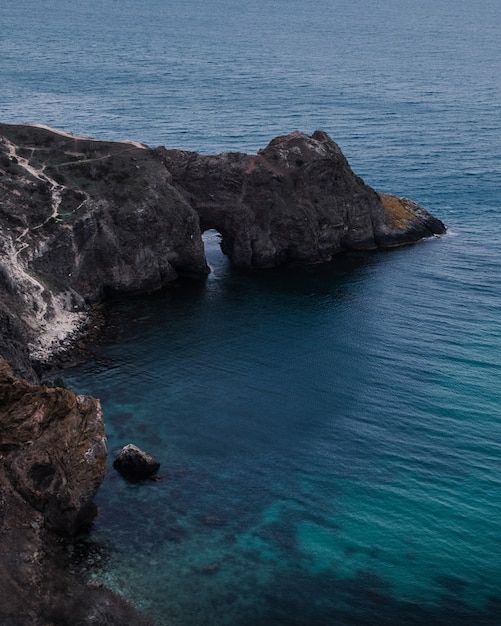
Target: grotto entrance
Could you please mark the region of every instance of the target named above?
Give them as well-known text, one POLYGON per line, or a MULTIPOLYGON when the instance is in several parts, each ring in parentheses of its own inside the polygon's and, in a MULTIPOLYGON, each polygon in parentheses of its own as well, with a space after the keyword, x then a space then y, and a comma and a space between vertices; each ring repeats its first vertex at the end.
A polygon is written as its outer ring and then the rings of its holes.
POLYGON ((228 257, 223 253, 221 248, 222 236, 220 232, 215 229, 208 229, 202 233, 202 240, 204 244, 206 261, 211 271, 209 278, 214 277, 220 277, 229 270, 230 264, 228 257))

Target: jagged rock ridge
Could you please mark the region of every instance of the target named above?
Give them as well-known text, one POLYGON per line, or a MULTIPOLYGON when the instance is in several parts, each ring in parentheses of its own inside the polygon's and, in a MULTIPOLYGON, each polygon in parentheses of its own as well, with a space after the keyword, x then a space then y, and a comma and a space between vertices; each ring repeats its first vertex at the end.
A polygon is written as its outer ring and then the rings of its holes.
POLYGON ((372 249, 406 244, 445 230, 442 223, 414 203, 375 191, 354 174, 338 146, 324 133, 318 130, 311 136, 297 132, 275 139, 256 155, 225 153, 213 156, 162 148, 151 149, 139 143, 96 141, 43 127, 0 124, 0 352, 10 361, 18 373, 33 377, 29 363, 46 360, 69 334, 86 324, 89 304, 103 300, 110 292, 133 293, 154 290, 185 274, 205 276, 208 272, 201 235, 205 229, 215 228, 222 234, 222 248, 234 265, 244 268, 268 267, 293 262, 317 263, 330 260, 334 254, 347 249, 372 249))
POLYGON ((195 153, 161 149, 173 182, 200 217, 201 229, 213 228, 221 232, 223 249, 234 265, 245 268, 277 266, 289 262, 319 263, 331 260, 334 255, 347 249, 373 249, 407 244, 444 231, 443 224, 412 202, 376 192, 354 174, 339 147, 324 132, 316 131, 311 137, 299 132, 276 138, 256 155, 229 153, 213 156, 205 156, 195 153))

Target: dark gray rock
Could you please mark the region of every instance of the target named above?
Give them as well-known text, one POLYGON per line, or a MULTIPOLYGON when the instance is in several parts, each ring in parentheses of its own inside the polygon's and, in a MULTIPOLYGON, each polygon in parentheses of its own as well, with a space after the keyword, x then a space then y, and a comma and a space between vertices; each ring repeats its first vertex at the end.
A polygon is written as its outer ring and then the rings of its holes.
POLYGON ((237 268, 262 268, 294 262, 315 263, 329 261, 336 253, 349 249, 371 249, 407 244, 446 230, 442 223, 413 202, 375 191, 354 174, 340 149, 325 132, 317 131, 311 136, 298 132, 277 138, 255 155, 228 153, 212 156, 162 148, 151 149, 138 143, 95 141, 42 127, 0 124, 0 343, 0 353, 6 355, 17 373, 35 379, 33 365, 42 364, 68 345, 67 341, 89 324, 90 304, 101 302, 113 293, 130 294, 157 290, 181 276, 205 277, 208 273, 201 233, 212 227, 221 233, 223 250, 237 268))
POLYGON ((89 323, 90 305, 102 301, 112 294, 131 294, 158 290, 181 275, 205 277, 208 273, 198 216, 169 181, 169 173, 157 152, 139 144, 89 140, 34 126, 0 125, 0 194, 2 201, 0 209, 0 348, 18 373, 34 379, 33 364, 44 363, 59 351, 67 347, 67 341, 89 323))
POLYGON ((160 464, 153 456, 145 452, 133 444, 128 444, 122 449, 113 462, 113 467, 123 476, 127 479, 133 481, 138 481, 150 478, 158 471, 160 464))
POLYGON ((93 519, 97 511, 92 501, 104 477, 107 453, 103 421, 99 402, 93 398, 77 395, 66 389, 36 385, 15 377, 6 362, 0 357, 0 622, 4 626, 46 626, 50 624, 67 624, 89 626, 107 624, 145 626, 152 623, 117 594, 96 583, 88 585, 75 574, 65 547, 73 534, 93 519))
POLYGON ((387 194, 379 194, 354 174, 337 144, 324 132, 316 131, 311 137, 299 132, 276 138, 256 155, 234 153, 206 156, 191 152, 157 149, 162 152, 174 184, 200 216, 201 230, 216 229, 222 234, 222 248, 234 265, 244 268, 269 267, 291 262, 317 263, 328 261, 339 252, 350 249, 364 250, 402 245, 445 231, 444 224, 413 203, 387 194))

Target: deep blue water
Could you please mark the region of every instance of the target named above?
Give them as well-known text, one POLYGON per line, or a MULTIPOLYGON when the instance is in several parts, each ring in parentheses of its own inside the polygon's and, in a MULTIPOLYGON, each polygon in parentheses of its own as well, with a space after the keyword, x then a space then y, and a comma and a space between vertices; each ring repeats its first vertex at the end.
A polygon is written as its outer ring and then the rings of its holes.
POLYGON ((213 272, 205 283, 178 284, 153 297, 116 303, 104 339, 88 362, 64 372, 68 385, 102 399, 111 453, 132 441, 160 458, 163 480, 142 485, 127 485, 111 468, 97 500, 101 512, 92 530, 77 546, 89 575, 108 584, 154 616, 161 626, 453 624, 476 625, 501 624, 501 298, 500 294, 501 66, 501 3, 497 0, 379 0, 264 1, 90 0, 82 2, 19 0, 0 4, 0 118, 6 122, 36 122, 99 138, 129 139, 210 153, 225 150, 256 151, 274 136, 294 130, 324 129, 339 143, 357 173, 376 188, 413 198, 448 224, 448 235, 390 252, 346 255, 329 265, 252 273, 235 273, 218 250, 217 235, 208 232, 206 249, 213 272))

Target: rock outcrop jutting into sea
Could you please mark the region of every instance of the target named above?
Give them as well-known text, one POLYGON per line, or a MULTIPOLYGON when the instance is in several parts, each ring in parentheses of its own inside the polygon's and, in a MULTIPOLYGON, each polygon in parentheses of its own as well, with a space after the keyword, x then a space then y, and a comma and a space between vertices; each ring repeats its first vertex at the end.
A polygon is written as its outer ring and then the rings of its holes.
POLYGON ((83 138, 41 126, 0 124, 0 351, 18 374, 33 378, 32 363, 47 360, 74 331, 86 325, 89 304, 101 301, 110 293, 138 293, 158 289, 182 275, 205 276, 208 272, 201 233, 216 228, 222 236, 222 250, 237 268, 264 268, 293 262, 316 263, 329 261, 338 252, 350 249, 372 249, 402 245, 445 231, 444 224, 411 201, 376 192, 353 173, 339 147, 324 132, 316 131, 311 137, 299 132, 276 138, 256 155, 225 153, 215 156, 147 146, 133 142, 109 142, 83 138))
POLYGON ((114 293, 131 294, 157 290, 181 276, 206 276, 208 272, 202 235, 206 229, 217 229, 222 237, 222 249, 236 267, 248 269, 271 267, 285 264, 326 262, 342 250, 366 250, 403 245, 445 231, 444 224, 411 201, 375 191, 354 174, 338 146, 321 130, 310 136, 297 132, 275 139, 256 155, 229 153, 211 156, 160 147, 153 149, 139 143, 97 141, 39 126, 0 124, 0 527, 3 539, 0 554, 0 620, 6 624, 82 623, 144 624, 148 621, 110 591, 97 585, 89 587, 64 570, 65 557, 57 533, 72 534, 94 514, 92 500, 104 476, 106 457, 104 427, 98 401, 61 389, 37 385, 37 367, 49 362, 78 332, 85 332, 92 319, 91 307, 114 293))

